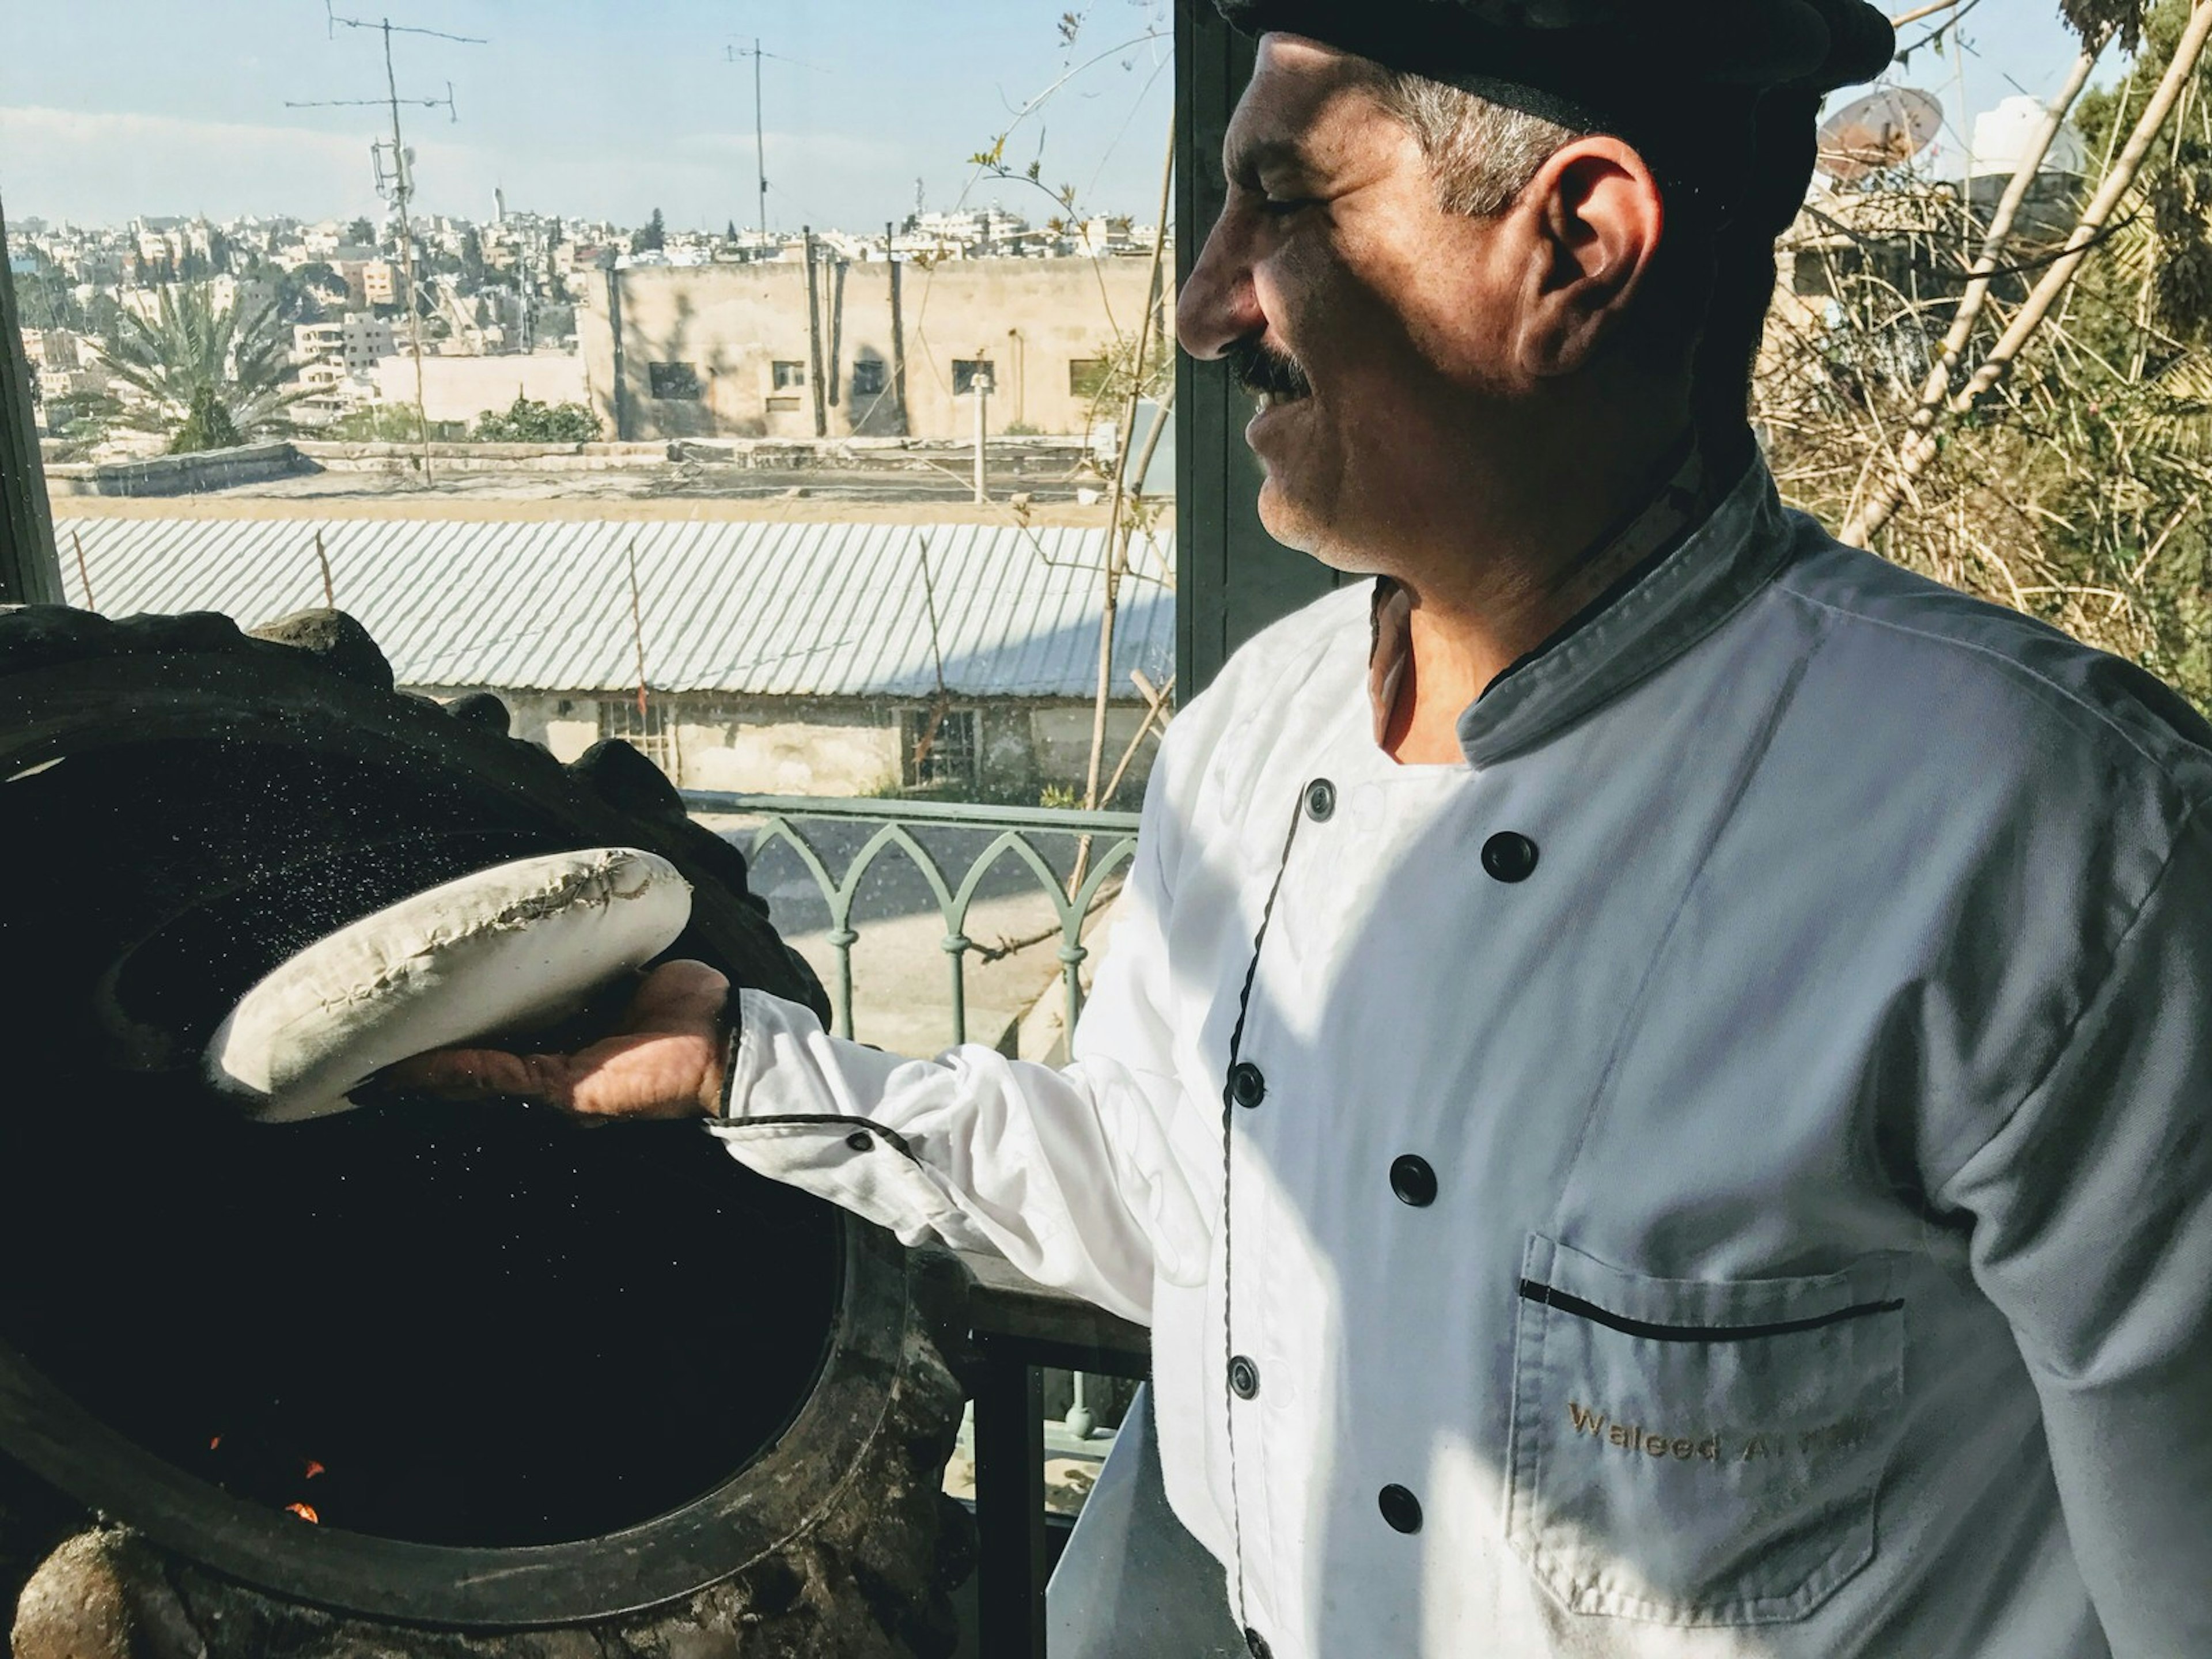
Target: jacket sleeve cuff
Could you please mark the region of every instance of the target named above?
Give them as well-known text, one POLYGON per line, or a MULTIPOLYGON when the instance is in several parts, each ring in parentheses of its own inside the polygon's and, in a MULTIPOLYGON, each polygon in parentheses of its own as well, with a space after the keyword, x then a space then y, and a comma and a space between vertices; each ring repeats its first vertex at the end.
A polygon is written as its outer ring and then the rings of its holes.
POLYGON ((726 1005, 725 1017, 729 1027, 726 1041, 723 1079, 718 1118, 723 1121, 742 1121, 758 1115, 749 1107, 751 1091, 769 1065, 768 1044, 763 1036, 764 1021, 749 1015, 748 1002, 756 1003, 765 994, 748 989, 735 990, 726 1005))
POLYGON ((742 1012, 741 993, 733 988, 726 1000, 722 1018, 727 1028, 723 1042, 721 1082, 714 1116, 718 1121, 730 1119, 737 1079, 737 1060, 744 1026, 742 1012))

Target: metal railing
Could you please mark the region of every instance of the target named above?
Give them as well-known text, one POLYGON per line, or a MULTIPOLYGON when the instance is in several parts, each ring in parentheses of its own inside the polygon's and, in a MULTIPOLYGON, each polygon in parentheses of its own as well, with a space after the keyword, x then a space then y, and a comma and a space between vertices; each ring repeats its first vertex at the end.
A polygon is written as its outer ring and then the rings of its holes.
MULTIPOLYGON (((692 812, 726 814, 758 819, 747 854, 754 862, 777 843, 789 847, 809 873, 827 907, 836 968, 830 989, 836 1035, 856 1038, 853 948, 861 939, 853 917, 863 880, 881 857, 895 850, 913 862, 937 906, 945 930, 940 945, 948 959, 948 1037, 953 1045, 968 1042, 967 958, 975 944, 966 931, 971 909, 990 874, 1009 859, 1031 875, 1057 920, 1064 1004, 1062 1042, 1071 1040, 1082 1001, 1081 969, 1090 953, 1081 933, 1108 881, 1133 859, 1139 819, 1138 813, 983 805, 962 802, 781 796, 686 790, 683 796, 692 812), (991 835, 988 843, 971 853, 957 881, 920 836, 931 831, 991 835), (844 854, 842 873, 832 875, 834 858, 805 824, 875 826, 858 848, 844 854), (1036 843, 1050 837, 1069 845, 1066 872, 1057 869, 1036 843)), ((1087 1438, 1097 1425, 1089 1379, 1079 1370, 1073 1373, 1073 1401, 1061 1421, 1078 1438, 1087 1438)))
MULTIPOLYGON (((757 869, 763 853, 785 845, 808 872, 827 908, 835 969, 830 991, 836 1035, 854 1036, 854 915, 867 873, 894 848, 914 864, 945 925, 941 947, 948 960, 948 1035, 954 1044, 968 1041, 967 969, 969 914, 994 871, 1009 860, 1032 876, 1058 923, 1066 1037, 1071 1038, 1082 1001, 1083 927, 1112 877, 1129 865, 1136 848, 1138 814, 934 802, 775 796, 684 790, 691 812, 756 819, 746 851, 757 869), (949 873, 962 855, 924 843, 933 831, 942 840, 988 835, 988 843, 968 851, 957 881, 949 873), (860 839, 841 853, 823 844, 839 826, 860 839), (1067 854, 1059 867, 1038 842, 1067 854)), ((1064 1368, 1073 1376, 1073 1401, 1062 1421, 1076 1437, 1087 1438, 1097 1424, 1089 1400, 1091 1372, 1140 1378, 1149 1369, 1149 1334, 1083 1303, 995 1283, 990 1263, 970 1262, 983 1276, 971 1338, 982 1362, 974 1403, 980 1609, 977 1651, 986 1659, 1042 1659, 1045 1649, 1044 1598, 1048 1559, 1042 1370, 1064 1368)))
POLYGON ((967 1042, 966 958, 975 943, 965 932, 970 909, 987 878, 1007 858, 1027 868, 1053 906, 1060 926, 1059 957, 1066 999, 1064 1030, 1072 1033, 1082 1001, 1081 969, 1089 954, 1080 933, 1107 880, 1133 858, 1139 820, 1137 813, 988 806, 962 803, 777 796, 685 790, 684 799, 693 811, 760 817, 749 852, 753 859, 779 842, 790 847, 811 876, 828 907, 836 969, 830 991, 836 1036, 854 1037, 853 949, 861 937, 851 921, 861 881, 879 857, 895 848, 913 861, 937 903, 946 930, 941 946, 949 959, 949 1031, 951 1043, 967 1042), (994 831, 994 838, 969 860, 957 885, 915 830, 994 831), (834 878, 823 848, 799 825, 808 823, 878 825, 834 878), (1060 875, 1031 838, 1055 837, 1074 842, 1079 883, 1060 875))

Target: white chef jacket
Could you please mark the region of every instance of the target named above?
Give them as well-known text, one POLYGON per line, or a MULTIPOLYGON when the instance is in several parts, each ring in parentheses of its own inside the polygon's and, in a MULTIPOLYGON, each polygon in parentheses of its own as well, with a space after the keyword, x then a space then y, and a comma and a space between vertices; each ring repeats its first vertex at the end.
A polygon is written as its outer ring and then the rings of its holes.
POLYGON ((1780 503, 1756 464, 1699 529, 1599 615, 1497 683, 1460 720, 1465 765, 1396 766, 1376 744, 1369 702, 1370 594, 1340 591, 1259 636, 1175 720, 1158 756, 1121 912, 1064 1072, 969 1046, 920 1062, 828 1038, 805 1009, 747 991, 723 1140, 738 1158, 921 1239, 994 1245, 1022 1270, 1152 1327, 1161 1466, 1173 1509, 1222 1562, 1234 1617, 1279 1659, 1571 1656, 2069 1659, 2212 1656, 2212 732, 2146 674, 1838 543, 1780 503))

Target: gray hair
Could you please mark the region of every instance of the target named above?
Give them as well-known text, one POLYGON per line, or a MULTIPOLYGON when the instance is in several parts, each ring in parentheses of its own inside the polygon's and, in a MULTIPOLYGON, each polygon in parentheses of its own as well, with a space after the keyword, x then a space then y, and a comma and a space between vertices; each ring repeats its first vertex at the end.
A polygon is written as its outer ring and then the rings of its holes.
MULTIPOLYGON (((1740 234, 1732 240, 1702 247, 1692 235, 1691 254, 1668 261, 1657 292, 1662 314, 1678 319, 1683 326, 1638 331, 1632 338, 1642 350, 1678 359, 1688 342, 1693 386, 1699 390, 1699 423, 1723 433, 1741 427, 1774 285, 1771 235, 1740 234)), ((1425 76, 1375 66, 1366 89, 1382 109, 1412 131, 1426 158, 1437 198, 1444 211, 1493 219, 1514 204, 1553 154, 1583 133, 1425 76)))
POLYGON ((1516 199, 1553 154, 1581 134, 1556 123, 1488 100, 1462 88, 1409 72, 1379 69, 1370 90, 1382 107, 1413 131, 1430 164, 1441 204, 1446 210, 1480 218, 1498 216, 1516 199))

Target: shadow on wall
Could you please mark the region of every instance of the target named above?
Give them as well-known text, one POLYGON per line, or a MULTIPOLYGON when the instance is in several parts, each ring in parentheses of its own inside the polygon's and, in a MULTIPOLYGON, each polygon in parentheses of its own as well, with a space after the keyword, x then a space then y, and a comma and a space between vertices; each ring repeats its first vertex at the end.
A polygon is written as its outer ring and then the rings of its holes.
POLYGON ((623 347, 627 361, 633 434, 670 438, 714 437, 720 428, 713 408, 714 384, 723 368, 720 350, 704 365, 691 359, 691 338, 696 312, 690 295, 679 293, 675 300, 673 324, 659 335, 627 328, 623 347))
POLYGON ((853 436, 896 437, 907 435, 907 424, 896 404, 894 365, 890 350, 871 342, 860 344, 844 371, 844 392, 848 398, 848 419, 853 436))

